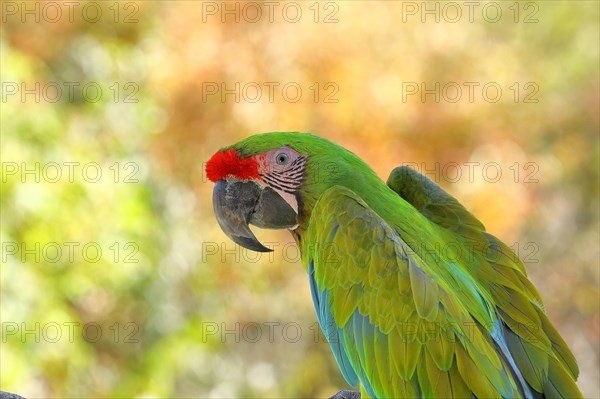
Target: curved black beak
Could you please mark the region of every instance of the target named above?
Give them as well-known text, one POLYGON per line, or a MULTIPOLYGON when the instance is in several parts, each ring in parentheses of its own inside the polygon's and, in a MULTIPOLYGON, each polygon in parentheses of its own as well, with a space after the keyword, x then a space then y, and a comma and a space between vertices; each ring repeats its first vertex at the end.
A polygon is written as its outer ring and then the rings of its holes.
POLYGON ((259 252, 268 252, 273 251, 260 243, 249 227, 249 222, 261 228, 280 229, 293 227, 297 224, 296 213, 285 200, 271 188, 263 188, 254 182, 234 179, 221 179, 216 182, 213 193, 213 206, 219 225, 225 234, 238 244, 248 249, 259 252))

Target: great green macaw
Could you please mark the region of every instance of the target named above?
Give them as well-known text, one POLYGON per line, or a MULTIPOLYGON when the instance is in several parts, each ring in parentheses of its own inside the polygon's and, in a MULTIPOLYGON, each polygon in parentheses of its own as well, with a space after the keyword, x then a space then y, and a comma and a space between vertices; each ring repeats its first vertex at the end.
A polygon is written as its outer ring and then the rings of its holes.
POLYGON ((355 154, 325 139, 306 133, 267 133, 249 137, 217 152, 206 164, 207 177, 214 182, 213 206, 223 232, 242 247, 257 251, 268 251, 249 229, 249 224, 264 228, 289 230, 300 248, 303 266, 307 271, 317 317, 347 384, 360 387, 362 398, 573 398, 582 396, 575 382, 579 372, 575 358, 545 313, 539 293, 528 279, 523 264, 510 248, 485 230, 484 226, 455 199, 426 177, 406 166, 394 169, 385 183, 355 154))

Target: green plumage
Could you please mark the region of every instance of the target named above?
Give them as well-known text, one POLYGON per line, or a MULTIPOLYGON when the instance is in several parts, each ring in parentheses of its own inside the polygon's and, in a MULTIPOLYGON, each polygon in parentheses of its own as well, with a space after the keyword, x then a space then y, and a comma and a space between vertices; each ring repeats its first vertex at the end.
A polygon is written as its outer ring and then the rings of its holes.
POLYGON ((508 247, 486 232, 484 226, 457 201, 429 179, 406 167, 396 168, 385 183, 357 156, 337 145, 313 135, 297 133, 274 133, 250 137, 232 146, 245 157, 287 145, 309 158, 299 195, 299 226, 293 233, 301 249, 303 263, 309 274, 319 320, 327 335, 340 339, 331 347, 348 383, 360 382, 363 397, 434 397, 445 398, 582 397, 574 382, 579 374, 575 359, 544 313, 540 296, 527 278, 523 264, 508 247))

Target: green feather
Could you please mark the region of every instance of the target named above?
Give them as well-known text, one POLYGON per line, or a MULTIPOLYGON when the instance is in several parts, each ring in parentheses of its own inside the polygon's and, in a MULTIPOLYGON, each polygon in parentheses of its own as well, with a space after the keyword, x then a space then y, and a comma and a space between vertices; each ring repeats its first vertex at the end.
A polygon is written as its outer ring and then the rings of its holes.
POLYGON ((441 324, 437 324, 437 333, 435 339, 431 339, 427 341, 426 346, 428 353, 439 369, 445 371, 449 370, 452 365, 454 356, 455 349, 454 347, 456 338, 452 329, 448 326, 444 326, 441 324))
POLYGON ((427 376, 431 390, 430 395, 423 395, 423 397, 438 398, 471 398, 471 393, 458 372, 457 363, 453 363, 447 371, 440 370, 435 363, 430 357, 426 357, 426 364, 427 376))
POLYGON ((550 356, 549 372, 543 388, 543 391, 548 399, 553 398, 582 398, 581 394, 573 379, 561 363, 556 359, 550 356))
POLYGON ((543 392, 544 378, 544 372, 547 372, 548 366, 548 354, 538 350, 532 345, 509 330, 506 332, 507 343, 511 353, 516 363, 527 382, 532 388, 538 392, 543 392))
POLYGON ((336 324, 341 327, 344 327, 356 309, 358 300, 363 292, 358 285, 354 285, 346 290, 335 290, 331 292, 332 302, 332 312, 334 315, 336 324))
POLYGON ((489 380, 486 375, 482 375, 481 369, 478 366, 462 347, 461 345, 456 345, 456 357, 458 370, 463 380, 467 386, 473 393, 473 394, 479 398, 502 398, 489 380))
POLYGON ((432 279, 423 272, 413 261, 409 261, 410 281, 415 305, 419 316, 427 320, 433 319, 437 313, 439 297, 439 289, 432 279))
POLYGON ((411 379, 416 368, 417 362, 420 356, 422 344, 413 337, 412 341, 400 328, 388 335, 388 346, 390 349, 390 357, 397 373, 403 380, 407 380, 411 379))
POLYGON ((550 341, 553 350, 556 357, 567 370, 573 379, 576 379, 579 374, 579 369, 575 358, 567 346, 565 342, 554 327, 552 325, 545 314, 543 314, 542 310, 538 308, 538 313, 542 322, 542 329, 550 341))

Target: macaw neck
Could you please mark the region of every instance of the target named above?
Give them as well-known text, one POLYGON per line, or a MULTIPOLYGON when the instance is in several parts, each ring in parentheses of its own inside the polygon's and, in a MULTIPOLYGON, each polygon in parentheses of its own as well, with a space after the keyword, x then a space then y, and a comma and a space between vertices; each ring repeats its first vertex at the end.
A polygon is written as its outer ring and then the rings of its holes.
MULTIPOLYGON (((402 219, 416 211, 385 183, 366 163, 353 153, 340 147, 327 145, 321 152, 313 153, 309 156, 304 176, 304 180, 298 192, 298 228, 292 233, 302 252, 303 237, 311 224, 319 221, 311 221, 311 215, 322 195, 329 189, 336 186, 346 187, 353 192, 384 220, 393 225, 398 225, 403 223, 402 219)), ((340 208, 340 213, 344 211, 340 208)))
MULTIPOLYGON (((324 187, 317 185, 312 186, 307 184, 299 197, 298 227, 290 231, 301 252, 303 265, 306 269, 308 262, 307 256, 310 248, 305 247, 307 243, 305 238, 308 234, 308 230, 319 226, 319 220, 312 220, 312 214, 316 206, 320 206, 318 202, 320 197, 328 190, 334 187, 345 187, 357 194, 366 204, 370 208, 382 218, 393 225, 399 214, 402 214, 403 205, 408 205, 369 168, 367 172, 346 174, 345 178, 339 178, 324 187)), ((340 209, 341 214, 344 209, 340 209)), ((326 226, 321 226, 326 230, 326 226)))

